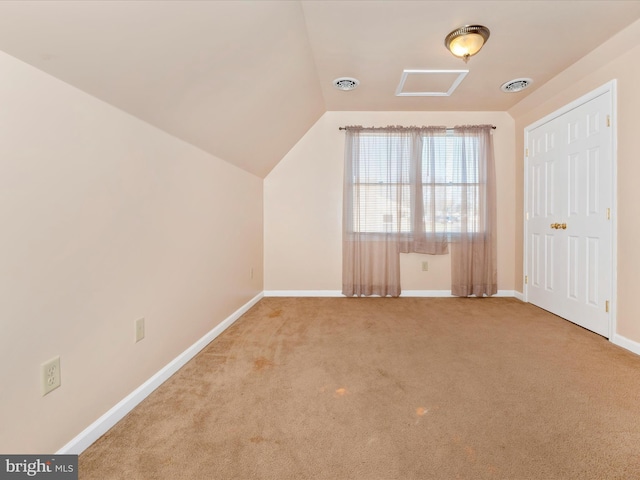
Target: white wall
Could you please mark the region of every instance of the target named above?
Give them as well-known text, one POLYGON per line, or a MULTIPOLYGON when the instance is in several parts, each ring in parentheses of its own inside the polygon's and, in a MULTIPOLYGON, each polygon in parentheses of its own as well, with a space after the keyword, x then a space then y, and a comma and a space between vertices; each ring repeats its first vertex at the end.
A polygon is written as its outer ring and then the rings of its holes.
MULTIPOLYGON (((339 126, 358 124, 369 126, 382 126, 391 124, 414 125, 494 124, 498 127, 494 134, 494 140, 497 175, 498 227, 498 285, 501 290, 514 290, 514 235, 515 205, 514 122, 506 112, 327 112, 294 147, 264 180, 264 204, 265 290, 341 290, 341 245, 344 132, 337 130, 339 126)), ((401 255, 401 281, 403 290, 450 290, 450 256, 401 255), (422 272, 420 263, 425 260, 429 262, 429 272, 422 272)))
POLYGON ((53 453, 230 314, 262 291, 262 180, 189 145, 11 57, 0 54, 0 354, 0 453, 53 453), (63 386, 43 398, 40 387, 40 363, 60 354, 63 386), (134 344, 134 320, 146 317, 146 339, 134 344))

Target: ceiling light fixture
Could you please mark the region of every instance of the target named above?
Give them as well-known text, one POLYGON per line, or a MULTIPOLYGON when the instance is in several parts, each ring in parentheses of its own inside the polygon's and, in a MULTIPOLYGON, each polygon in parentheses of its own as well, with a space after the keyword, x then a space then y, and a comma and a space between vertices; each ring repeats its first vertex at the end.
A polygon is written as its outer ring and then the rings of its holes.
POLYGON ((445 39, 445 45, 451 52, 455 56, 463 59, 465 63, 468 61, 469 57, 478 53, 489 38, 490 32, 487 27, 479 25, 467 25, 450 32, 445 39))

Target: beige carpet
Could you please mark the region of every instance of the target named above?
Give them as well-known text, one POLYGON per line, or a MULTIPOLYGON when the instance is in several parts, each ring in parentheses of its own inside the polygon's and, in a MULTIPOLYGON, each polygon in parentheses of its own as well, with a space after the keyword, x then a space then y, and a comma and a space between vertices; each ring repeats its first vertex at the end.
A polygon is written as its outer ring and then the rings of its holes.
POLYGON ((268 298, 261 301, 118 424, 79 457, 80 479, 280 479, 360 479, 364 480, 421 479, 640 479, 640 357, 616 346, 598 336, 535 307, 509 298, 473 299, 424 299, 268 298))

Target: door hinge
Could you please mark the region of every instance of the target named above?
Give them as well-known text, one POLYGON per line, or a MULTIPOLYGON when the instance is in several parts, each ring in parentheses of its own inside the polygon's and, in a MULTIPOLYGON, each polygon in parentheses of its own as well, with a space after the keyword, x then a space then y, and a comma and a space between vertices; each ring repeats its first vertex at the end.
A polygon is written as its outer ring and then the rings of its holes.
POLYGON ((527 147, 525 150, 525 156, 528 157, 529 155, 529 150, 527 147))
POLYGON ((611 120, 610 115, 607 115, 606 120, 606 126, 609 127, 611 126, 611 120))
POLYGON ((605 309, 606 313, 609 313, 610 307, 610 303, 608 299, 605 303, 605 309))
POLYGON ((526 212, 526 220, 529 220, 529 212, 526 212))
POLYGON ((528 284, 528 277, 526 274, 524 278, 524 283, 527 284, 528 284))
POLYGON ((607 220, 610 220, 611 218, 611 213, 610 208, 607 208, 606 211, 606 216, 607 220))

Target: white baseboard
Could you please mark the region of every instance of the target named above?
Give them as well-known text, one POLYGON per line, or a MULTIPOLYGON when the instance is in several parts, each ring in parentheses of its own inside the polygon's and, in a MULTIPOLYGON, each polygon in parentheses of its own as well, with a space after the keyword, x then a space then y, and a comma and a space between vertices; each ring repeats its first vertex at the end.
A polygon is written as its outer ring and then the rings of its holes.
POLYGON ((340 290, 271 290, 269 291, 264 291, 264 296, 267 297, 339 297, 343 296, 340 290))
POLYGON ((56 454, 80 454, 111 428, 157 388, 175 373, 198 353, 259 301, 264 295, 260 293, 224 320, 140 386, 85 429, 78 435, 59 450, 56 454))
POLYGON ((450 290, 403 290, 400 296, 403 297, 452 297, 450 290))
POLYGON ((623 336, 618 334, 613 334, 615 335, 611 338, 611 342, 636 354, 640 356, 640 343, 629 339, 623 336))
POLYGON ((524 293, 516 291, 513 291, 513 296, 517 299, 524 302, 525 301, 524 297, 524 293))
MULTIPOLYGON (((456 297, 452 295, 450 290, 407 290, 401 292, 401 297, 456 297)), ((514 297, 514 290, 498 290, 497 294, 493 295, 493 297, 514 297)))
MULTIPOLYGON (((343 297, 341 291, 337 290, 268 290, 270 291, 264 291, 264 297, 343 297)), ((406 290, 401 292, 401 297, 452 297, 450 290, 406 290)), ((512 290, 499 290, 497 294, 493 297, 514 297, 518 298, 516 294, 522 295, 512 290)))

